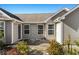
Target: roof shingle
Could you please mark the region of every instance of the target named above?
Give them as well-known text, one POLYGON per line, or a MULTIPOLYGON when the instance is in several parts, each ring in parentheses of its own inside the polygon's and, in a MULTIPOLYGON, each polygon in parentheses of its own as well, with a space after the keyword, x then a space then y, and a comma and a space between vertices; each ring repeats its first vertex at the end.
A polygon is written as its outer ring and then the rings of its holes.
POLYGON ((39 14, 14 14, 17 16, 21 19, 23 19, 21 20, 25 23, 44 23, 44 21, 48 18, 54 14, 52 13, 43 13, 39 14))

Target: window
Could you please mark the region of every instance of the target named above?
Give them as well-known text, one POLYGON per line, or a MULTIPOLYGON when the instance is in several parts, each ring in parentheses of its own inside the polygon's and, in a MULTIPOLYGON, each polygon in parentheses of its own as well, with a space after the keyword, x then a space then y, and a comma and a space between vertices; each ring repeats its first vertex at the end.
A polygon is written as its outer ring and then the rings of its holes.
POLYGON ((21 24, 18 24, 18 39, 22 38, 21 37, 21 24))
POLYGON ((38 34, 43 34, 43 25, 38 25, 38 34))
POLYGON ((4 29, 4 22, 0 22, 0 30, 3 29, 4 29))
POLYGON ((50 35, 54 34, 54 24, 50 24, 49 26, 48 24, 48 34, 50 35))
POLYGON ((29 25, 24 25, 24 34, 29 34, 29 25))
POLYGON ((1 22, 0 20, 0 39, 4 37, 4 22, 1 22))

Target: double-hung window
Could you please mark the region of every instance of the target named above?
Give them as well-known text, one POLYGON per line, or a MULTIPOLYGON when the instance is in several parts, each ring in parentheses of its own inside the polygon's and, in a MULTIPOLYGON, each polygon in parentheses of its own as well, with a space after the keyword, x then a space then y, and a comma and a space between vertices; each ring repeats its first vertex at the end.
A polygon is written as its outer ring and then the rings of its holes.
POLYGON ((48 35, 50 35, 54 34, 54 24, 49 24, 48 27, 48 35))
POLYGON ((24 25, 24 34, 29 34, 29 25, 24 25))
POLYGON ((38 34, 43 34, 43 25, 38 25, 38 34))
POLYGON ((0 39, 4 37, 4 22, 0 21, 0 39))

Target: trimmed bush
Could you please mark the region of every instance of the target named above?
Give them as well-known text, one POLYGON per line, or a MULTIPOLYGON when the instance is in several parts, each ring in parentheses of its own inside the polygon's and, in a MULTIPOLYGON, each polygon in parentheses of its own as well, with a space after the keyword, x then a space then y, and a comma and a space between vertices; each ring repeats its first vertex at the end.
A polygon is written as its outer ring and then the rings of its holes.
POLYGON ((22 55, 27 54, 28 54, 29 48, 27 44, 27 42, 21 41, 20 42, 19 41, 17 45, 16 43, 17 52, 18 50, 19 54, 24 54, 22 55))
POLYGON ((62 45, 61 45, 57 42, 54 40, 53 40, 49 42, 50 46, 48 47, 47 52, 51 55, 62 55, 63 53, 63 49, 62 45))

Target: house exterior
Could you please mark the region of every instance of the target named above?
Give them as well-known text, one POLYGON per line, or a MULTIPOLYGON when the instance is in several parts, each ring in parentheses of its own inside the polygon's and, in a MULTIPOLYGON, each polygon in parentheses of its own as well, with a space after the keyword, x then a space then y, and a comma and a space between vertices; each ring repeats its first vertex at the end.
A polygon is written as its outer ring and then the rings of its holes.
POLYGON ((54 14, 50 13, 46 14, 45 13, 39 14, 13 14, 1 8, 0 9, 0 32, 1 30, 4 34, 2 39, 5 44, 12 44, 20 40, 25 39, 27 40, 28 39, 33 41, 38 40, 44 39, 44 38, 48 40, 56 39, 59 43, 64 43, 62 42, 66 39, 68 39, 68 35, 70 35, 72 40, 79 39, 79 6, 76 7, 70 10, 67 8, 63 8, 65 9, 60 10, 56 13, 54 14))

